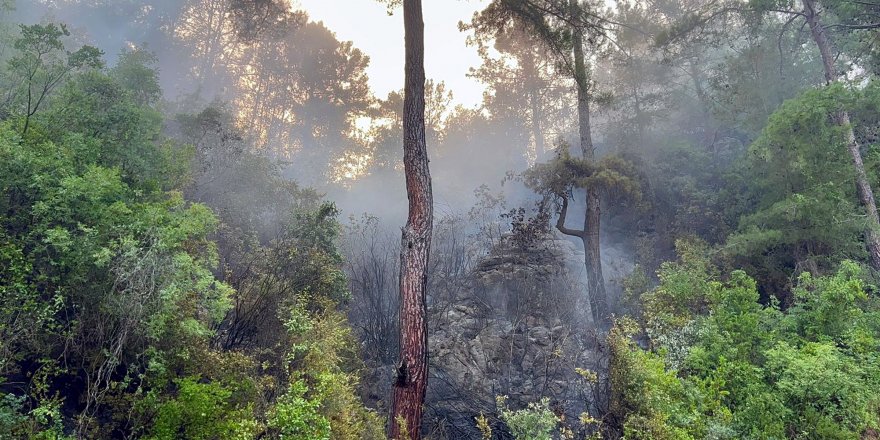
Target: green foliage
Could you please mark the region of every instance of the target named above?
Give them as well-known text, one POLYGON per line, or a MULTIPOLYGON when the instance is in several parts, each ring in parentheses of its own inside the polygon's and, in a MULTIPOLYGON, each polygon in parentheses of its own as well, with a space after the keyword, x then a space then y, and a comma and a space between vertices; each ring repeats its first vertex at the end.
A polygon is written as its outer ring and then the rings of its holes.
POLYGON ((201 383, 195 378, 186 377, 175 381, 178 387, 177 395, 174 399, 164 403, 158 407, 152 434, 145 438, 152 440, 172 440, 180 438, 199 440, 219 439, 238 440, 252 439, 259 431, 259 424, 253 417, 251 409, 247 407, 242 408, 232 405, 229 400, 233 392, 219 383, 201 383))
POLYGON ((670 336, 684 337, 692 332, 690 325, 694 315, 705 312, 712 301, 712 290, 721 287, 716 283, 712 283, 711 267, 707 258, 709 250, 705 243, 699 241, 682 239, 675 244, 681 260, 675 263, 669 262, 663 263, 657 275, 660 281, 660 285, 641 295, 644 322, 647 333, 653 340, 661 340, 670 336))
POLYGON ((356 395, 358 382, 356 372, 351 364, 356 357, 355 340, 344 316, 331 308, 325 308, 323 312, 307 316, 302 309, 293 309, 286 325, 291 334, 292 349, 288 355, 288 362, 297 367, 289 389, 276 405, 270 418, 270 431, 277 430, 279 438, 308 439, 331 438, 335 440, 384 439, 384 430, 382 421, 375 413, 363 407, 356 395))
MULTIPOLYGON (((766 20, 751 26, 746 37, 737 50, 724 57, 721 66, 712 73, 708 80, 713 99, 711 108, 716 118, 748 134, 748 139, 757 138, 768 123, 768 119, 785 100, 797 97, 802 92, 823 81, 822 63, 813 44, 803 45, 803 35, 793 32, 787 32, 788 28, 775 20, 766 20)), ((759 1, 778 1, 774 0, 751 0, 753 4, 759 1)))
POLYGON ((329 440, 331 428, 330 421, 319 413, 321 401, 307 398, 306 394, 309 388, 301 381, 295 381, 279 400, 270 416, 269 423, 270 428, 277 430, 277 437, 281 439, 304 440, 329 440))
MULTIPOLYGON (((3 326, 3 370, 14 369, 14 362, 39 359, 47 353, 57 353, 82 363, 82 372, 88 375, 90 387, 101 387, 124 360, 145 356, 161 341, 173 335, 184 339, 207 337, 230 306, 231 289, 214 278, 210 268, 216 264, 216 251, 207 238, 218 222, 206 207, 185 202, 179 194, 145 193, 125 183, 118 168, 100 166, 91 150, 107 144, 80 136, 64 138, 61 143, 26 138, 24 147, 13 133, 5 128, 0 145, 0 185, 4 194, 0 202, 8 216, 3 218, 3 234, 4 306, 3 313, 11 313, 3 326)), ((85 396, 89 405, 100 400, 102 392, 85 396)))
POLYGON ((608 337, 612 350, 612 411, 620 422, 618 428, 629 438, 661 439, 670 438, 858 438, 862 433, 880 426, 878 415, 880 372, 876 366, 880 333, 877 298, 868 297, 858 264, 844 261, 836 274, 820 278, 805 274, 800 277, 792 306, 782 312, 775 304, 761 305, 755 281, 741 271, 733 272, 726 281, 718 281, 705 258, 696 260, 686 254, 680 262, 665 264, 659 273, 660 285, 643 296, 647 326, 652 348, 646 351, 632 341, 639 326, 624 319, 608 337))
POLYGON ((871 316, 866 314, 862 307, 870 299, 865 291, 865 283, 859 277, 861 273, 859 266, 848 260, 841 264, 840 270, 833 276, 816 278, 808 273, 801 274, 797 287, 794 291, 795 303, 790 309, 787 323, 792 326, 792 330, 810 341, 830 342, 862 351, 870 351, 876 347, 865 346, 861 338, 871 332, 870 323, 871 316))
POLYGON ((136 104, 140 105, 152 105, 158 102, 162 95, 158 74, 154 67, 158 62, 158 57, 144 48, 137 48, 125 51, 121 54, 117 63, 109 73, 117 80, 121 87, 128 91, 136 104))
POLYGON ((39 118, 46 136, 56 142, 63 142, 72 138, 80 138, 84 144, 82 154, 86 160, 93 160, 104 166, 118 168, 123 179, 131 185, 148 191, 178 189, 182 181, 180 166, 188 158, 182 149, 172 148, 161 139, 162 117, 155 109, 138 103, 134 92, 128 90, 113 76, 98 72, 87 72, 75 77, 60 89, 51 107, 39 118))
POLYGON ((10 106, 5 110, 23 118, 23 133, 27 133, 31 119, 50 95, 52 91, 75 71, 99 68, 103 66, 102 54, 96 47, 84 46, 74 52, 65 51, 62 38, 70 35, 65 25, 49 24, 20 25, 20 37, 12 44, 18 53, 8 61, 8 74, 18 78, 11 92, 10 106))
POLYGON ((649 165, 652 195, 651 204, 656 211, 656 216, 671 240, 688 235, 695 235, 713 243, 723 240, 729 234, 726 202, 723 189, 725 184, 724 174, 727 159, 711 154, 700 146, 684 142, 677 142, 660 148, 657 159, 649 165))
POLYGON ((154 56, 140 48, 123 53, 114 69, 103 70, 96 51, 86 49, 68 54, 64 49, 65 27, 52 25, 24 26, 6 75, 21 75, 42 91, 37 103, 25 103, 35 89, 11 90, 9 96, 23 97, 0 115, 0 378, 29 379, 0 395, 0 437, 60 439, 72 434, 79 438, 226 439, 283 438, 382 439, 382 420, 359 401, 357 349, 349 327, 337 305, 349 297, 337 247, 337 209, 330 203, 319 204, 317 194, 282 178, 278 166, 250 151, 241 134, 217 123, 225 121, 223 114, 208 111, 191 121, 181 116, 184 146, 163 136, 163 117, 155 107, 161 97, 154 56), (223 184, 216 192, 201 191, 212 182, 223 184), (189 202, 194 195, 207 204, 189 202))
POLYGON ((617 156, 607 156, 597 161, 589 161, 571 156, 567 147, 563 146, 559 150, 557 156, 549 162, 535 165, 523 174, 524 182, 528 187, 541 194, 561 196, 569 194, 573 189, 596 189, 607 195, 623 200, 630 199, 637 202, 641 200, 641 181, 633 164, 617 156))
POLYGON ((346 279, 341 269, 342 259, 336 245, 339 230, 336 207, 331 203, 320 203, 315 194, 281 178, 279 168, 264 158, 249 151, 245 140, 222 107, 210 107, 197 114, 178 116, 182 138, 195 143, 193 178, 186 191, 215 208, 222 215, 218 238, 224 269, 236 290, 233 308, 223 321, 217 340, 225 348, 252 353, 260 372, 256 380, 264 384, 263 393, 269 397, 264 407, 255 409, 264 426, 263 435, 274 438, 382 439, 383 425, 378 416, 364 408, 357 396, 359 360, 355 342, 348 324, 336 305, 349 299, 346 279))
MULTIPOLYGON (((857 198, 851 161, 847 153, 843 130, 834 123, 830 116, 841 110, 865 108, 876 93, 877 85, 871 84, 863 89, 849 89, 840 84, 808 91, 797 98, 785 102, 771 117, 760 137, 751 145, 747 156, 738 169, 746 192, 741 198, 745 214, 740 218, 738 230, 728 238, 724 253, 774 284, 767 286, 782 291, 788 272, 828 270, 841 259, 863 259, 865 253, 861 238, 865 227, 865 218, 857 198)), ((867 167, 873 167, 874 153, 866 154, 867 167)), ((856 111, 855 115, 871 113, 856 111)))
POLYGON ((500 417, 504 421, 514 438, 518 440, 552 440, 552 434, 556 431, 559 420, 549 406, 549 399, 545 398, 538 402, 529 403, 527 408, 519 410, 512 410, 507 407, 506 402, 506 397, 499 397, 496 399, 500 417))

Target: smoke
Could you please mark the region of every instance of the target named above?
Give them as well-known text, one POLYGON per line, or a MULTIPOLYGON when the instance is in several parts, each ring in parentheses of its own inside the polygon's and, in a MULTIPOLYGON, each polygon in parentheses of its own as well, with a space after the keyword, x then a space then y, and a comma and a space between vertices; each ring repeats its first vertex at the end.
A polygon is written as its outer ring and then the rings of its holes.
MULTIPOLYGON (((357 42, 340 42, 326 26, 310 22, 306 13, 288 13, 275 1, 241 2, 229 0, 112 0, 63 1, 18 2, 10 20, 23 23, 54 21, 66 23, 72 31, 72 44, 93 44, 105 52, 108 64, 113 65, 119 52, 137 46, 156 53, 165 99, 164 110, 168 113, 197 113, 212 102, 223 102, 254 150, 279 162, 286 177, 312 187, 337 204, 344 222, 368 214, 380 219, 376 230, 393 237, 406 220, 407 200, 401 164, 400 93, 378 98, 369 90, 365 70, 370 60, 357 50, 357 42), (365 127, 360 121, 373 120, 365 127)), ((445 219, 459 219, 463 238, 482 245, 473 260, 491 252, 492 240, 484 241, 479 237, 492 227, 498 236, 510 230, 509 220, 501 216, 522 206, 532 215, 541 198, 516 178, 531 165, 553 156, 552 145, 577 139, 572 86, 539 51, 528 49, 533 42, 524 36, 513 37, 493 55, 510 58, 502 65, 490 59, 472 74, 488 88, 481 108, 454 107, 443 82, 428 83, 428 146, 438 224, 445 219)), ((602 235, 609 280, 621 277, 632 266, 632 231, 610 223, 602 235)), ((573 253, 569 262, 581 285, 586 285, 581 250, 573 253)), ((584 208, 578 201, 571 206, 569 224, 582 224, 584 208)), ((600 141, 600 150, 615 149, 600 141)), ((574 250, 581 244, 571 241, 574 250)))
MULTIPOLYGON (((714 245, 725 241, 750 204, 731 182, 747 147, 760 133, 772 111, 807 85, 822 82, 817 65, 797 37, 787 43, 793 53, 783 53, 783 23, 770 23, 765 31, 729 33, 724 45, 698 40, 660 51, 649 34, 681 18, 638 2, 616 7, 614 44, 597 44, 590 60, 590 122, 598 159, 616 157, 636 171, 629 177, 605 168, 585 177, 587 166, 556 170, 571 179, 565 187, 537 190, 526 185, 525 171, 554 160, 568 145, 576 157, 580 140, 576 89, 570 74, 534 37, 513 26, 498 35, 479 35, 479 26, 461 26, 482 62, 470 75, 486 88, 480 106, 456 106, 447 85, 435 78, 426 83, 426 133, 435 207, 434 235, 429 271, 431 349, 441 353, 433 370, 435 400, 429 410, 440 420, 454 420, 460 433, 476 436, 472 423, 479 410, 495 411, 492 395, 510 392, 532 402, 577 380, 570 373, 589 362, 602 367, 589 304, 583 240, 556 232, 560 195, 568 196, 567 227, 585 230, 586 185, 602 188, 600 240, 603 270, 612 313, 625 314, 624 280, 640 269, 639 289, 647 289, 660 262, 674 259, 676 238, 693 236, 714 245), (632 176, 627 198, 609 188, 632 176), (465 393, 471 382, 484 388, 465 393), (503 345, 508 354, 491 351, 503 345)), ((138 47, 154 53, 164 97, 158 108, 166 118, 165 137, 196 150, 188 199, 209 204, 223 220, 217 241, 270 243, 293 211, 316 207, 321 199, 337 204, 342 233, 338 244, 353 293, 347 309, 372 375, 364 385, 375 402, 387 391, 389 376, 382 372, 396 360, 400 229, 407 220, 408 202, 402 162, 402 90, 378 97, 367 76, 370 58, 358 48, 360 41, 341 41, 333 30, 280 0, 18 0, 13 11, 0 17, 7 23, 62 22, 70 28, 69 49, 86 43, 100 48, 111 67, 123 52, 138 47), (258 232, 256 237, 236 236, 246 230, 258 232)), ((573 399, 574 390, 562 389, 554 395, 573 399)))
MULTIPOLYGON (((395 238, 406 219, 408 204, 401 161, 401 123, 402 91, 380 98, 370 91, 365 71, 370 59, 357 50, 357 42, 342 42, 322 24, 311 22, 304 12, 289 12, 276 1, 245 2, 230 0, 126 0, 42 1, 20 2, 9 20, 25 23, 53 21, 66 23, 72 31, 71 44, 93 44, 103 50, 110 66, 120 52, 137 46, 155 53, 165 98, 163 109, 172 121, 175 113, 199 113, 208 105, 223 107, 241 133, 243 146, 278 163, 284 177, 315 189, 337 205, 343 225, 367 215, 375 218, 374 233, 395 238)), ((491 252, 511 227, 508 213, 520 207, 534 217, 541 197, 522 183, 518 176, 533 164, 554 157, 553 145, 578 142, 573 86, 527 35, 513 34, 485 54, 485 63, 472 74, 487 87, 481 108, 456 107, 442 81, 427 83, 427 132, 437 223, 456 221, 460 240, 470 243, 470 268, 491 252)), ((605 275, 612 296, 620 296, 619 280, 628 274, 636 260, 634 239, 640 226, 612 205, 606 209, 602 246, 605 275)), ((581 241, 558 235, 571 244, 566 263, 579 290, 587 291, 581 241)), ((584 197, 576 193, 570 211, 569 225, 583 225, 584 197)), ((612 134, 596 134, 600 155, 614 152, 619 146, 612 134)), ((597 113, 595 127, 611 126, 622 112, 606 111, 597 113)), ((254 201, 266 199, 265 188, 236 188, 254 201)), ((229 174, 222 185, 253 185, 260 179, 237 178, 229 174)), ((437 233, 436 249, 446 249, 448 234, 437 233)), ((435 261, 443 262, 454 256, 436 252, 435 261)), ((278 213, 267 208, 263 219, 277 218, 278 213)), ((270 236, 271 226, 263 234, 270 236)))

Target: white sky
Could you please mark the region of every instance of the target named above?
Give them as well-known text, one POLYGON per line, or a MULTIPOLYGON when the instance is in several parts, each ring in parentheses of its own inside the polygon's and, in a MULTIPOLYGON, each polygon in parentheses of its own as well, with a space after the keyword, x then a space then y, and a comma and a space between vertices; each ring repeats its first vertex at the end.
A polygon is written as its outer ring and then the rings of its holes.
MULTIPOLYGON (((387 13, 387 7, 376 0, 297 0, 301 9, 307 11, 313 21, 321 21, 343 41, 350 41, 370 57, 370 64, 367 71, 371 85, 377 97, 386 97, 388 92, 402 89, 404 81, 404 48, 402 11, 398 10, 390 17, 387 13)), ((445 82, 453 92, 455 102, 472 108, 481 102, 483 89, 481 84, 466 76, 469 68, 478 66, 481 62, 475 48, 465 45, 466 34, 458 31, 458 21, 469 21, 475 11, 485 7, 487 0, 423 0, 423 9, 425 28, 425 65, 427 78, 445 82)))

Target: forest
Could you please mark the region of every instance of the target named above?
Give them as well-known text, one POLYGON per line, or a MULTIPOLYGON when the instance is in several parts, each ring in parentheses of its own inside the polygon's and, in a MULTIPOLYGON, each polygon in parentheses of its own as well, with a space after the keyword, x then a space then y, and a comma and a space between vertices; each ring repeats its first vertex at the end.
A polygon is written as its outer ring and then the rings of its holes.
POLYGON ((398 55, 400 82, 388 93, 377 89, 370 39, 347 41, 329 22, 312 17, 317 2, 288 0, 0 0, 0 439, 291 440, 493 440, 880 439, 880 217, 874 192, 880 185, 880 2, 865 0, 324 0, 334 15, 366 28, 371 17, 354 12, 378 8, 398 40, 382 51, 398 55), (431 66, 464 64, 466 55, 477 57, 466 76, 481 89, 472 106, 431 66), (470 8, 454 29, 440 32, 436 7, 470 8), (454 59, 431 48, 462 36, 454 59))

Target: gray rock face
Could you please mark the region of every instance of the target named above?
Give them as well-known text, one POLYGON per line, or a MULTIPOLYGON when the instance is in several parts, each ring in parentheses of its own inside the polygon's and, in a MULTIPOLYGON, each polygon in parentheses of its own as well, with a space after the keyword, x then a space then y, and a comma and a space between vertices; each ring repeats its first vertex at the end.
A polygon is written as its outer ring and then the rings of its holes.
POLYGON ((442 425, 447 438, 479 438, 472 418, 482 412, 488 416, 495 414, 495 396, 509 395, 509 406, 518 408, 547 396, 557 406, 576 415, 585 408, 588 397, 575 368, 591 368, 595 356, 589 343, 592 326, 588 319, 590 314, 578 275, 571 273, 578 268, 583 269, 583 257, 571 242, 550 236, 527 246, 503 244, 479 263, 451 304, 436 304, 429 310, 431 330, 429 338, 431 377, 427 402, 429 424, 442 425))

